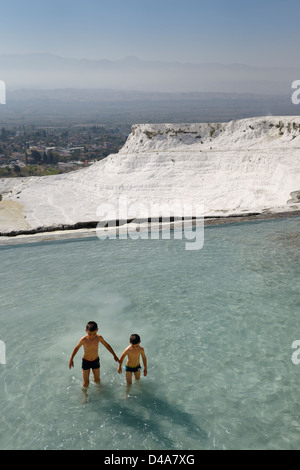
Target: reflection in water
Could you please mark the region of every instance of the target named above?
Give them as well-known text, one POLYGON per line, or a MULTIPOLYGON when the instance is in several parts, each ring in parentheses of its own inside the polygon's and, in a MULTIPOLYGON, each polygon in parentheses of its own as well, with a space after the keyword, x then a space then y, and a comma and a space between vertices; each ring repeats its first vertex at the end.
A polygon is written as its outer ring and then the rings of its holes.
MULTIPOLYGON (((158 444, 158 449, 172 449, 181 448, 181 444, 178 440, 178 436, 187 440, 192 433, 193 439, 198 441, 200 448, 208 438, 207 433, 196 423, 191 415, 179 409, 177 406, 170 403, 165 399, 157 397, 150 384, 144 386, 135 383, 132 387, 130 396, 124 399, 120 399, 112 394, 111 390, 107 390, 103 389, 104 401, 97 401, 98 405, 99 418, 107 415, 113 421, 116 430, 122 430, 127 429, 126 433, 130 434, 134 431, 137 435, 144 436, 145 443, 149 434, 158 444)), ((94 396, 91 392, 91 405, 94 396)))

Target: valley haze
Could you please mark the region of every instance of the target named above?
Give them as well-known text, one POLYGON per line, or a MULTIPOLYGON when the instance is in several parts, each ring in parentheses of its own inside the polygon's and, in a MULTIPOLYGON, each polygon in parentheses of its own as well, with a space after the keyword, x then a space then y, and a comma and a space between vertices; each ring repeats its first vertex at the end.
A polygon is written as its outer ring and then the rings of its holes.
POLYGON ((9 90, 24 88, 52 89, 57 88, 92 88, 101 89, 105 88, 122 90, 172 92, 187 92, 262 93, 270 94, 279 93, 286 93, 291 87, 291 83, 300 77, 300 67, 272 67, 252 66, 236 63, 231 64, 213 63, 188 63, 141 60, 137 57, 132 56, 119 60, 97 60, 70 58, 48 53, 35 53, 31 54, 17 54, 13 55, 5 54, 0 54, 0 78, 5 81, 9 90))

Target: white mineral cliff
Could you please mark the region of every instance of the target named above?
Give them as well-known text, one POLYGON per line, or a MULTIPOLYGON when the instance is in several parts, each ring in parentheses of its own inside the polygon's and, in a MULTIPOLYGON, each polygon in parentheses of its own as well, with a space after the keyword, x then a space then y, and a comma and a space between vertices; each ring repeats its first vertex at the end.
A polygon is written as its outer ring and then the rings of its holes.
POLYGON ((0 179, 0 193, 2 197, 0 204, 0 230, 1 234, 20 228, 20 218, 16 226, 16 217, 7 214, 8 201, 12 201, 23 209, 23 228, 49 227, 63 224, 75 224, 79 222, 97 221, 99 214, 98 208, 108 204, 118 207, 121 196, 125 197, 129 210, 128 216, 149 217, 148 209, 155 204, 166 207, 176 201, 189 204, 204 204, 204 216, 224 216, 257 212, 276 212, 300 210, 300 117, 273 117, 267 116, 213 124, 143 124, 132 126, 132 132, 118 154, 113 154, 85 169, 56 176, 6 179, 0 179), (139 214, 133 213, 133 203, 139 203, 139 214))

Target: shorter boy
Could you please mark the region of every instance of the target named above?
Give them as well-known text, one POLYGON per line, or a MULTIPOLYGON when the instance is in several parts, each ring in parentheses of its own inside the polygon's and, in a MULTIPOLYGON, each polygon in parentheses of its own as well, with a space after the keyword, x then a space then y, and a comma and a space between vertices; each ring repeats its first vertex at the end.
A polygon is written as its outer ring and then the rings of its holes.
POLYGON ((144 376, 148 375, 147 374, 147 360, 145 355, 144 348, 140 346, 141 340, 139 334, 132 334, 130 337, 130 344, 124 351, 120 358, 118 369, 118 374, 122 373, 122 365, 123 361, 126 356, 128 357, 126 367, 126 377, 127 385, 132 385, 132 373, 134 373, 135 379, 138 380, 140 379, 140 368, 141 370, 140 361, 140 356, 142 356, 143 363, 144 367, 144 376))
POLYGON ((119 360, 111 346, 104 340, 102 336, 97 334, 98 330, 98 326, 96 322, 92 321, 87 323, 86 327, 86 331, 87 335, 81 338, 78 344, 74 349, 70 358, 69 364, 69 368, 74 367, 74 363, 73 361, 74 357, 82 345, 84 348, 84 356, 82 360, 83 387, 86 391, 89 385, 89 381, 90 369, 92 369, 94 377, 95 383, 100 386, 100 360, 98 354, 98 348, 100 341, 113 356, 115 361, 119 363, 119 360))

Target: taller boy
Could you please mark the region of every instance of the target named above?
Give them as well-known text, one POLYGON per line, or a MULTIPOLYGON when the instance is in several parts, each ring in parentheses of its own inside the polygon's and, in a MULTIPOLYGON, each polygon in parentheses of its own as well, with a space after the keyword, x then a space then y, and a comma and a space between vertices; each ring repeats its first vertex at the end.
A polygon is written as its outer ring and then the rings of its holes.
POLYGON ((97 334, 98 330, 98 326, 96 322, 91 321, 86 324, 86 331, 87 335, 81 338, 78 344, 74 349, 70 358, 69 364, 69 368, 74 367, 73 359, 82 345, 84 348, 84 356, 82 360, 83 386, 84 390, 88 388, 89 384, 90 368, 93 372, 94 378, 96 384, 100 385, 100 361, 98 351, 99 343, 102 343, 106 348, 113 356, 115 361, 119 363, 119 359, 110 345, 104 340, 102 336, 97 334))

